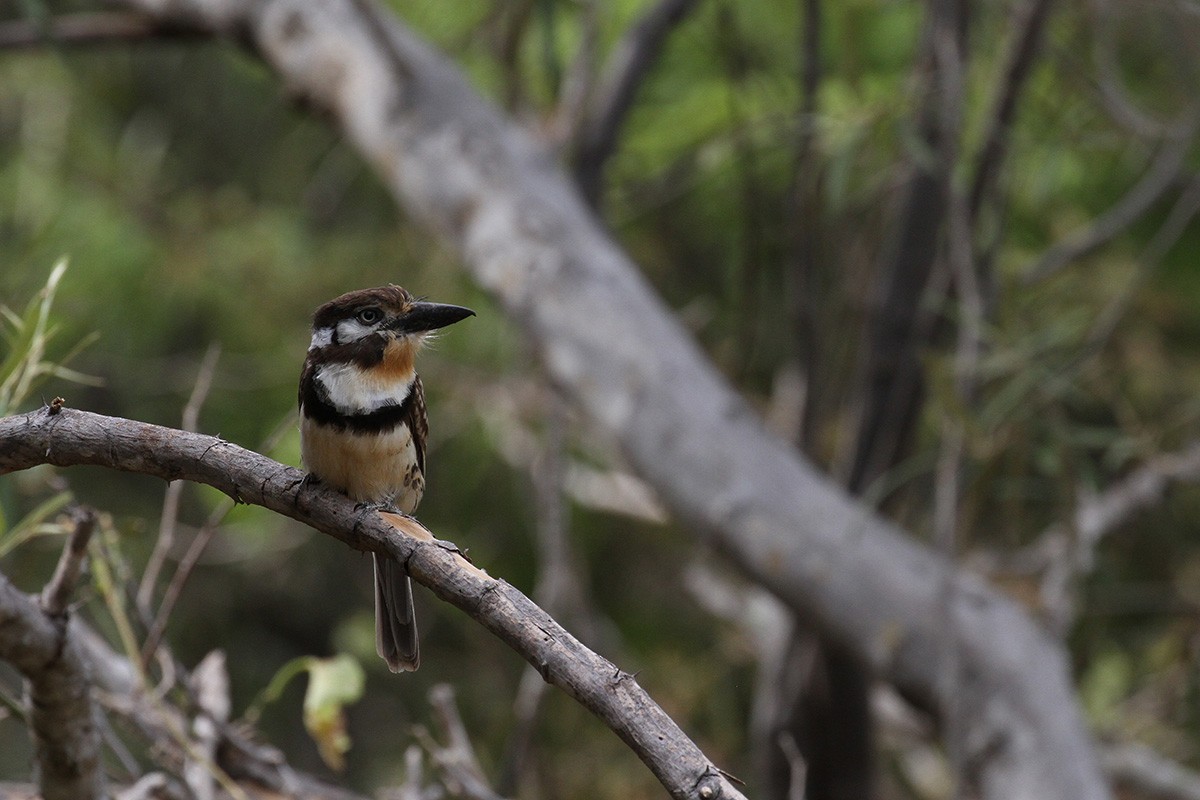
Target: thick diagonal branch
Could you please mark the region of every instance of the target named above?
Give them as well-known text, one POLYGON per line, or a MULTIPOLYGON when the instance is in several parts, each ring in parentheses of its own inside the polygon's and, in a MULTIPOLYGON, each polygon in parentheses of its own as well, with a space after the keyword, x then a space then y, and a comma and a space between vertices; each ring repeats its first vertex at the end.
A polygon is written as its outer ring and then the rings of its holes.
MULTIPOLYGON (((573 402, 621 444, 630 462, 673 510, 791 608, 820 624, 902 691, 943 713, 950 701, 933 655, 944 640, 941 575, 954 579, 954 636, 968 765, 987 798, 1105 798, 1109 794, 1073 692, 1066 653, 1018 605, 855 502, 784 442, 772 437, 690 338, 624 252, 612 241, 548 152, 477 93, 453 64, 369 0, 242 0, 123 0, 161 20, 180 19, 231 35, 256 49, 287 85, 327 112, 408 212, 448 239, 475 278, 530 335, 547 373, 573 402)), ((426 548, 407 545, 420 575, 433 582, 432 564, 452 565, 426 548)), ((493 604, 537 612, 496 588, 480 600, 495 621, 493 604)), ((531 661, 565 646, 557 636, 521 645, 531 661)), ((471 607, 476 598, 464 589, 455 601, 471 607)), ((694 754, 679 763, 687 771, 701 763, 694 754)), ((572 688, 597 703, 584 687, 572 688)))
MULTIPOLYGON (((630 746, 675 798, 693 800, 740 798, 740 794, 630 675, 585 647, 522 593, 502 580, 492 579, 437 542, 414 520, 407 521, 426 539, 399 533, 378 515, 363 515, 347 497, 322 487, 303 483, 301 471, 214 437, 68 409, 54 415, 46 409, 0 420, 0 474, 48 463, 60 466, 96 465, 173 480, 188 480, 213 486, 240 502, 256 504, 307 524, 359 550, 384 553, 405 564, 412 578, 463 610, 538 668, 544 678, 592 711, 630 746)), ((29 663, 30 671, 42 670, 51 653, 29 663)))

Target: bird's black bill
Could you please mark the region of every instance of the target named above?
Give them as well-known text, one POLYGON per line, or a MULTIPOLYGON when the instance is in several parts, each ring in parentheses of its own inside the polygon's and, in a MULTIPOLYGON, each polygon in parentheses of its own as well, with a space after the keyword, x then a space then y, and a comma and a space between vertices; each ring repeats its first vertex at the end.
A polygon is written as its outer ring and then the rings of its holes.
POLYGON ((454 305, 425 302, 415 302, 410 306, 410 310, 397 320, 394 327, 400 332, 409 333, 414 333, 439 329, 476 314, 471 309, 454 305))

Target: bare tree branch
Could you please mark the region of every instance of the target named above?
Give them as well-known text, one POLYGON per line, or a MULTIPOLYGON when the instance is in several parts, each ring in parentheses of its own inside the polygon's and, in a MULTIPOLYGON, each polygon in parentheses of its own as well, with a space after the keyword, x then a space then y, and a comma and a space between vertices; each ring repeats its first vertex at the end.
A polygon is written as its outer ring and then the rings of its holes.
POLYGON ((91 464, 173 480, 182 479, 208 484, 240 502, 253 503, 303 522, 359 550, 385 553, 403 564, 414 579, 471 616, 533 664, 544 677, 594 713, 631 747, 675 798, 701 800, 742 796, 644 691, 634 677, 583 646, 533 602, 504 581, 492 579, 436 539, 413 519, 390 516, 401 529, 387 523, 382 515, 361 513, 350 499, 334 491, 304 482, 302 472, 217 438, 69 409, 53 414, 46 409, 0 420, 0 474, 47 463, 63 466, 91 464))
MULTIPOLYGON (((144 664, 148 664, 155 654, 165 632, 173 611, 186 583, 204 552, 216 534, 221 523, 237 503, 224 501, 215 506, 207 519, 197 532, 177 567, 163 594, 158 610, 149 626, 143 645, 142 658, 144 664)), ((179 482, 172 482, 168 487, 168 492, 179 482)))
POLYGON ((43 611, 51 617, 60 617, 67 613, 70 600, 83 567, 83 563, 87 548, 96 524, 96 514, 92 509, 84 507, 75 510, 75 526, 68 537, 52 578, 44 588, 40 600, 43 611))
POLYGON ((212 800, 216 797, 217 779, 208 765, 217 763, 218 750, 221 740, 221 727, 228 722, 231 708, 229 677, 225 665, 225 657, 223 651, 215 650, 208 653, 192 673, 190 683, 197 710, 192 727, 195 742, 200 758, 190 758, 184 763, 183 776, 193 796, 198 800, 212 800))
MULTIPOLYGON (((149 614, 159 574, 173 546, 178 519, 178 509, 183 487, 183 482, 173 482, 168 484, 163 504, 158 536, 142 576, 136 597, 139 609, 145 616, 149 614)), ((198 430, 199 413, 211 387, 221 349, 218 344, 212 343, 208 348, 198 370, 193 389, 182 413, 182 429, 191 432, 198 430)))
POLYGON ((1017 103, 1035 62, 1054 0, 1026 0, 1020 11, 1017 32, 1006 55, 1000 89, 996 96, 983 143, 976 157, 974 173, 968 193, 968 201, 971 217, 976 218, 993 189, 1006 154, 1010 129, 1016 113, 1017 103))
POLYGON ((1195 483, 1200 481, 1200 441, 1194 441, 1177 451, 1154 456, 1100 492, 1081 491, 1073 518, 1069 523, 1053 525, 1032 543, 1019 551, 999 558, 988 557, 985 569, 993 570, 1001 564, 1022 573, 1041 573, 1040 597, 1050 629, 1063 636, 1076 619, 1075 588, 1079 580, 1093 570, 1095 554, 1104 537, 1126 523, 1138 512, 1158 505, 1172 482, 1195 483))
POLYGON ((0 574, 0 658, 9 662, 27 679, 30 728, 33 737, 38 783, 43 800, 99 800, 105 796, 105 777, 100 761, 100 737, 95 721, 88 664, 76 637, 69 635, 68 616, 48 614, 37 599, 20 592, 0 574))
POLYGON ((1161 800, 1200 800, 1200 774, 1187 769, 1145 746, 1132 744, 1109 746, 1104 751, 1104 761, 1106 769, 1118 784, 1130 788, 1137 796, 1161 800))
MULTIPOLYGON (((1119 55, 1118 32, 1128 28, 1129 20, 1121 17, 1131 13, 1127 4, 1102 0, 1089 4, 1093 12, 1089 18, 1093 25, 1092 47, 1090 53, 1095 75, 1095 87, 1102 107, 1117 124, 1127 129, 1136 136, 1148 139, 1172 138, 1180 132, 1178 120, 1160 118, 1153 113, 1140 107, 1125 85, 1119 55)), ((1176 10, 1182 9, 1182 3, 1176 10)))
POLYGON ((437 684, 429 690, 428 698, 444 740, 444 744, 439 744, 429 737, 426 745, 435 763, 444 776, 444 781, 455 797, 461 796, 467 800, 502 800, 501 796, 494 791, 487 780, 458 711, 453 688, 448 684, 437 684))
POLYGON ((615 47, 601 76, 598 87, 578 130, 575 152, 575 178, 583 195, 592 206, 598 205, 603 188, 603 176, 606 165, 616 148, 617 138, 632 106, 637 90, 658 59, 669 35, 697 5, 698 0, 659 0, 627 30, 615 47))
MULTIPOLYGON (((103 705, 126 720, 145 741, 153 746, 160 759, 170 761, 176 769, 185 760, 192 745, 188 731, 191 724, 184 712, 172 705, 161 702, 139 682, 140 667, 114 651, 107 643, 88 627, 77 620, 73 624, 73 633, 81 642, 93 669, 103 705)), ((217 764, 209 763, 233 779, 267 789, 276 795, 301 800, 366 800, 364 798, 293 769, 275 748, 250 739, 242 727, 229 724, 218 724, 221 740, 217 764)), ((181 796, 186 794, 180 786, 175 793, 181 796)))

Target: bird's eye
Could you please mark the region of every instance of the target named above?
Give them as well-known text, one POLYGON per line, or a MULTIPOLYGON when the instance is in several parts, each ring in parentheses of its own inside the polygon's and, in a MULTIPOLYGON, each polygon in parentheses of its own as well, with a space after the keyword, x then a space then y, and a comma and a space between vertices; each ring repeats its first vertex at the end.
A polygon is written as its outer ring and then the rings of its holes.
POLYGON ((377 308, 372 307, 361 310, 357 313, 356 318, 359 322, 365 325, 372 325, 378 322, 382 317, 382 312, 377 308))

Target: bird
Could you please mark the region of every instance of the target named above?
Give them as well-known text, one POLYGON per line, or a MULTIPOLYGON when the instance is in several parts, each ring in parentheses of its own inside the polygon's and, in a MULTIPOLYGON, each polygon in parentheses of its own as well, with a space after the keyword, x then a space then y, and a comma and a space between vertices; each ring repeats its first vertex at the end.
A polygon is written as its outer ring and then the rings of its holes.
MULTIPOLYGON (((347 292, 318 307, 312 316, 312 337, 301 373, 299 391, 301 459, 309 478, 342 492, 365 508, 414 514, 425 490, 425 459, 428 424, 423 386, 415 368, 415 357, 434 331, 474 315, 470 308, 421 300, 396 284, 347 292)), ((410 578, 401 564, 384 554, 374 553, 376 648, 392 672, 415 671, 419 665, 419 647, 410 578)))

